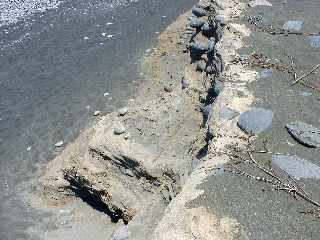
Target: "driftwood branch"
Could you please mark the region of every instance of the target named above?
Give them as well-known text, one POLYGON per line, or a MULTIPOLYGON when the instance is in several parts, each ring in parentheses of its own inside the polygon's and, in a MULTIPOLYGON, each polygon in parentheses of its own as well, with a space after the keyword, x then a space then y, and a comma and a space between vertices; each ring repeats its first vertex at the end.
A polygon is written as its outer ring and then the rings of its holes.
POLYGON ((290 85, 292 86, 294 85, 303 79, 307 77, 311 74, 315 72, 320 66, 320 64, 317 65, 312 68, 312 70, 305 74, 300 77, 299 77, 290 85))

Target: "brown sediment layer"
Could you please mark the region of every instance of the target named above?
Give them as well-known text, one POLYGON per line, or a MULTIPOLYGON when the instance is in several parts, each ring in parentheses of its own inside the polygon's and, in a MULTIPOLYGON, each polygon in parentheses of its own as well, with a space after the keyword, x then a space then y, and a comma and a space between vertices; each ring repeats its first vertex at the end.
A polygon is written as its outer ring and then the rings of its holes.
POLYGON ((66 147, 62 154, 51 162, 42 180, 42 193, 45 199, 54 203, 65 201, 71 196, 75 196, 96 201, 115 222, 121 219, 130 226, 131 239, 146 239, 146 235, 158 239, 188 239, 195 235, 204 239, 220 239, 212 237, 214 233, 223 236, 222 231, 231 237, 237 226, 234 220, 226 219, 225 224, 214 224, 215 231, 211 233, 211 228, 198 228, 202 221, 216 221, 215 216, 209 216, 204 209, 186 209, 184 204, 200 194, 195 188, 205 177, 207 173, 205 169, 227 161, 223 157, 216 156, 216 152, 226 148, 227 144, 242 144, 242 134, 238 132, 233 122, 222 121, 219 112, 223 106, 229 106, 240 111, 249 104, 252 98, 248 92, 245 98, 237 98, 237 92, 243 85, 228 81, 223 90, 217 90, 216 81, 230 79, 237 74, 238 78, 248 81, 254 77, 254 72, 244 72, 241 65, 228 65, 236 54, 235 50, 241 47, 241 40, 247 33, 243 26, 232 24, 232 18, 238 16, 244 6, 237 1, 200 1, 198 8, 205 10, 206 15, 200 18, 209 23, 211 32, 195 31, 191 29, 185 31, 190 13, 183 15, 159 37, 159 45, 150 56, 145 59, 144 70, 148 79, 136 100, 128 104, 128 112, 122 114, 115 112, 105 116, 92 128, 81 134, 78 140, 66 147), (222 24, 214 19, 218 13, 224 17, 228 27, 221 42, 213 49, 207 46, 208 40, 213 38, 216 43, 221 39, 222 24), (204 44, 208 48, 197 58, 192 54, 200 49, 194 43, 204 44), (227 69, 221 77, 221 55, 225 62, 227 69), (199 62, 204 62, 206 66, 198 73, 199 62))

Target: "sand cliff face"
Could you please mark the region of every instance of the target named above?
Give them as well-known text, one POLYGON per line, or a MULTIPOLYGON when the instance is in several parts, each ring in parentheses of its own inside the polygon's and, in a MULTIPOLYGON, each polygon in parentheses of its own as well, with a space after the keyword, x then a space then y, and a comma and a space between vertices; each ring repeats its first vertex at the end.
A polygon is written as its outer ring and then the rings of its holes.
POLYGON ((237 55, 236 50, 240 48, 242 38, 248 34, 246 28, 240 25, 232 24, 232 19, 238 16, 245 6, 237 1, 213 1, 202 1, 192 9, 192 15, 188 13, 182 16, 159 37, 159 44, 150 57, 146 57, 143 68, 148 80, 142 88, 138 98, 131 102, 124 108, 103 117, 93 128, 86 131, 73 143, 66 147, 62 154, 51 162, 42 180, 42 198, 52 203, 66 201, 71 197, 78 197, 91 200, 104 207, 104 211, 115 222, 122 222, 128 226, 120 231, 128 231, 131 239, 169 239, 210 239, 231 239, 239 234, 246 237, 239 229, 236 221, 231 219, 218 219, 201 208, 187 209, 186 204, 202 192, 195 188, 206 178, 209 169, 227 161, 226 157, 222 157, 218 154, 231 144, 242 145, 244 138, 243 134, 236 128, 232 118, 223 118, 226 108, 231 109, 244 110, 252 100, 251 94, 242 97, 239 105, 238 89, 246 90, 244 86, 232 81, 234 76, 249 82, 256 74, 249 71, 244 72, 241 66, 231 66, 230 62, 237 55), (226 79, 231 80, 226 84, 222 84, 226 79))

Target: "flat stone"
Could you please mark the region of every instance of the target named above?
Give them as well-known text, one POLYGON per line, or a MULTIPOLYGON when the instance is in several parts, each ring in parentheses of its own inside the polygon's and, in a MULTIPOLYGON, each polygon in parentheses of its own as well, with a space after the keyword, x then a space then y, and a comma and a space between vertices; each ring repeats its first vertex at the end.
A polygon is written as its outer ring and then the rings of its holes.
POLYGON ((241 114, 238 121, 238 126, 244 131, 248 133, 258 134, 264 131, 269 128, 272 124, 273 116, 273 112, 270 110, 265 109, 261 108, 253 108, 241 114))
POLYGON ((247 4, 251 7, 262 6, 267 6, 271 7, 272 5, 269 1, 265 0, 253 0, 255 1, 251 1, 247 4))
POLYGON ((119 121, 114 128, 114 134, 119 135, 120 135, 126 132, 126 129, 119 121))
POLYGON ((293 123, 287 124, 286 127, 291 136, 300 143, 308 147, 320 147, 320 129, 316 128, 311 125, 301 122, 295 122, 293 123))
POLYGON ((128 111, 129 110, 128 107, 124 107, 118 110, 118 114, 121 116, 124 116, 128 111))
POLYGON ((56 143, 55 144, 54 146, 58 148, 59 147, 63 146, 64 142, 62 141, 60 141, 56 143))
POLYGON ((95 111, 93 115, 93 116, 97 116, 100 115, 100 111, 95 111))
POLYGON ((297 179, 320 179, 320 167, 306 160, 300 158, 296 156, 282 155, 273 155, 272 158, 272 163, 286 172, 291 176, 297 179))
POLYGON ((287 21, 283 26, 283 29, 286 31, 301 31, 303 23, 302 21, 298 20, 291 20, 287 21))
POLYGON ((311 36, 309 37, 310 43, 311 46, 315 48, 320 48, 320 36, 318 35, 316 36, 311 36))
POLYGON ((228 107, 222 107, 220 111, 220 116, 221 118, 226 120, 230 120, 234 118, 239 115, 239 112, 228 107))

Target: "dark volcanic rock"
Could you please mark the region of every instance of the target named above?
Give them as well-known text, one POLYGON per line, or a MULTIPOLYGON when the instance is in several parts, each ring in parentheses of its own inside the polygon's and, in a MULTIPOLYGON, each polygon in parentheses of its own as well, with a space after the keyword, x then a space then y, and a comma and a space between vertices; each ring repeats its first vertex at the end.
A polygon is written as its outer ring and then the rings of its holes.
POLYGON ((205 9, 195 6, 192 8, 192 12, 195 16, 199 17, 202 17, 207 15, 207 11, 205 9))
POLYGON ((320 167, 306 160, 300 158, 296 156, 282 155, 273 155, 272 158, 272 163, 286 172, 291 176, 297 179, 303 178, 304 179, 320 179, 320 167))
POLYGON ((269 110, 261 108, 253 108, 241 114, 239 119, 238 122, 238 126, 244 131, 248 133, 251 133, 258 134, 264 131, 272 125, 273 116, 273 112, 269 110))
POLYGON ((320 129, 316 128, 311 125, 301 122, 296 122, 288 124, 287 123, 286 127, 288 131, 292 136, 294 138, 299 142, 304 145, 308 147, 320 147, 320 129))

